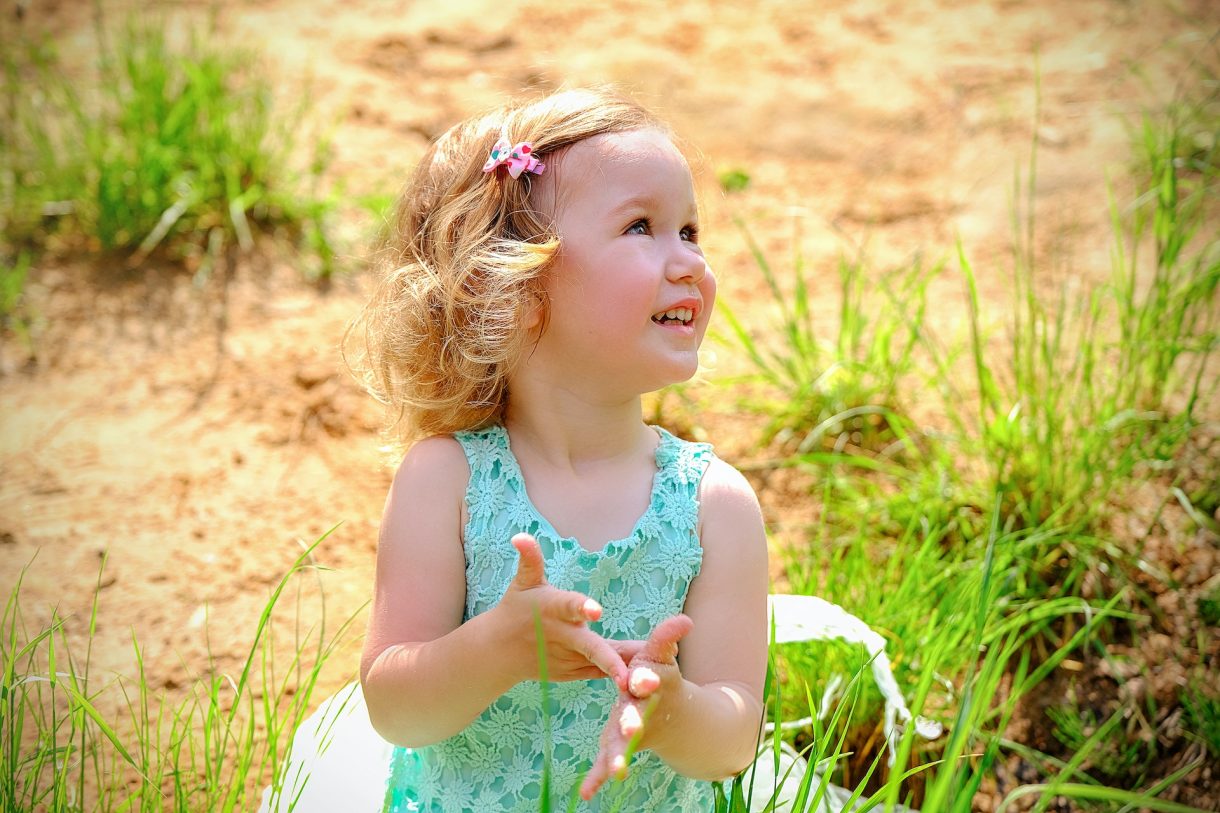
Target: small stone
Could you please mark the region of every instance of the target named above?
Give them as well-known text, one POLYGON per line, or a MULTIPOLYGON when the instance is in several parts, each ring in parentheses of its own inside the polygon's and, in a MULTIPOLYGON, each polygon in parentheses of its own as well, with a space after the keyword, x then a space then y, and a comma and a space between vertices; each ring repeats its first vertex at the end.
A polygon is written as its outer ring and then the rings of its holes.
POLYGON ((328 366, 320 364, 299 367, 294 376, 295 383, 303 389, 309 390, 327 381, 333 377, 333 370, 328 366))
POLYGON ((1067 139, 1062 130, 1048 125, 1043 125, 1038 128, 1037 132, 1040 142, 1049 146, 1056 147, 1064 145, 1067 139))
POLYGON ((1137 677, 1120 684, 1118 691, 1119 697, 1127 704, 1135 704, 1141 702, 1147 691, 1147 683, 1143 678, 1137 677))

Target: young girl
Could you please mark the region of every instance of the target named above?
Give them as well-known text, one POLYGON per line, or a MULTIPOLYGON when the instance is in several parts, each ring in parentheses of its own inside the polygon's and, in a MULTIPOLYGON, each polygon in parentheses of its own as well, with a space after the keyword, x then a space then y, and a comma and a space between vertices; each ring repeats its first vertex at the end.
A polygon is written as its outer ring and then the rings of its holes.
POLYGON ((394 478, 382 520, 372 612, 360 675, 374 729, 395 746, 385 808, 396 811, 512 811, 567 810, 575 795, 577 811, 699 811, 713 808, 712 781, 728 778, 754 760, 761 725, 766 649, 767 548, 757 500, 744 478, 703 444, 683 441, 642 421, 641 395, 693 376, 715 296, 715 281, 701 250, 691 174, 667 127, 635 103, 603 90, 577 90, 501 109, 452 127, 425 154, 402 196, 389 241, 389 272, 349 335, 360 339, 365 383, 390 408, 399 436, 411 444, 394 478))

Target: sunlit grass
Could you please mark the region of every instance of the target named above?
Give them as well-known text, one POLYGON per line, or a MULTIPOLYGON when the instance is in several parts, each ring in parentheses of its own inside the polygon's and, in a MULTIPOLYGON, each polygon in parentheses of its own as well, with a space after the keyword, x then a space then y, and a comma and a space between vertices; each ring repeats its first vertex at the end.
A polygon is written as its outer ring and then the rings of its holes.
MULTIPOLYGON (((977 269, 959 245, 946 263, 881 273, 844 260, 838 264, 839 318, 830 326, 814 323, 811 271, 800 256, 782 273, 754 247, 755 264, 779 320, 746 325, 727 304, 725 342, 746 356, 765 395, 744 402, 765 424, 760 440, 779 453, 778 463, 805 471, 819 518, 782 555, 789 589, 836 602, 886 635, 900 685, 916 691, 924 715, 956 717, 946 741, 923 745, 908 737, 895 773, 873 766, 880 747, 880 697, 864 680, 838 730, 850 755, 837 760, 838 779, 851 788, 866 771, 890 802, 909 798, 891 784, 904 763, 927 767, 909 787, 928 810, 966 810, 989 767, 1006 754, 1020 754, 1046 770, 1047 783, 1009 796, 1035 795, 1040 810, 1056 797, 1078 799, 1090 809, 1180 809, 1152 799, 1190 771, 1153 776, 1156 734, 1064 705, 1053 723, 1071 760, 1064 763, 1004 739, 1005 722, 1069 650, 1103 654, 1116 632, 1138 636, 1147 623, 1135 578, 1149 567, 1140 558, 1143 540, 1113 534, 1138 488, 1151 486, 1206 533, 1214 533, 1214 493, 1179 488, 1178 457, 1216 408, 1217 288, 1220 283, 1220 240, 1213 226, 1218 193, 1214 144, 1198 135, 1217 126, 1214 76, 1209 104, 1182 105, 1169 115, 1148 113, 1135 129, 1139 195, 1128 203, 1111 194, 1111 278, 1048 290, 1035 258, 1037 141, 1013 186, 1013 254, 1007 268, 977 269), (927 316, 927 289, 933 276, 957 275, 966 294, 964 313, 927 316), (978 277, 1008 275, 1007 315, 994 313, 979 299, 978 277), (947 334, 945 324, 966 323, 965 336, 947 334)), ((787 646, 779 654, 784 717, 803 716, 836 676, 857 674, 867 655, 844 644, 787 646)), ((1183 701, 1196 731, 1214 732, 1212 695, 1195 694, 1183 701)), ((824 289, 837 275, 821 273, 824 289)))
POLYGON ((136 266, 154 252, 198 266, 228 251, 250 251, 258 233, 281 233, 305 250, 307 272, 314 277, 330 276, 336 268, 336 252, 328 223, 335 202, 320 194, 319 179, 329 160, 329 143, 323 138, 303 146, 310 155, 304 168, 295 159, 309 104, 307 95, 286 115, 274 112, 270 82, 261 74, 258 55, 215 43, 216 25, 191 28, 184 43, 170 38, 163 11, 150 10, 114 21, 102 17, 100 5, 93 16, 98 57, 82 77, 69 77, 51 44, 18 27, 3 52, 5 119, 0 157, 0 250, 11 254, 22 248, 42 249, 65 243, 64 249, 117 252, 127 266, 136 266))
POLYGON ((252 628, 248 651, 235 672, 222 671, 209 653, 209 665, 191 680, 184 695, 153 690, 140 642, 132 635, 130 672, 106 675, 91 663, 99 616, 98 586, 85 630, 70 633, 83 619, 68 619, 53 608, 49 623, 30 629, 22 603, 20 579, 8 598, 0 622, 3 639, 3 714, 0 718, 0 809, 15 811, 122 811, 244 811, 256 808, 265 782, 278 794, 285 783, 289 741, 315 700, 314 692, 329 657, 350 633, 351 617, 333 630, 327 626, 324 599, 302 604, 301 581, 319 568, 312 556, 325 535, 306 548, 278 582, 252 628), (285 591, 297 590, 296 633, 287 662, 274 635, 275 619, 283 620, 285 591))

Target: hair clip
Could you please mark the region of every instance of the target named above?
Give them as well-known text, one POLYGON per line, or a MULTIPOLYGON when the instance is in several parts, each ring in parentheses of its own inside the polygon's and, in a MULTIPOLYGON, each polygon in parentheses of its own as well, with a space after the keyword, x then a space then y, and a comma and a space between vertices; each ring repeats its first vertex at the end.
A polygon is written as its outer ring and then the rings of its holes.
POLYGON ((513 147, 507 138, 501 137, 492 149, 489 157, 483 168, 484 173, 491 172, 501 165, 506 166, 511 177, 516 180, 523 172, 538 174, 544 173, 546 165, 535 158, 532 154, 532 145, 528 142, 522 142, 513 147))

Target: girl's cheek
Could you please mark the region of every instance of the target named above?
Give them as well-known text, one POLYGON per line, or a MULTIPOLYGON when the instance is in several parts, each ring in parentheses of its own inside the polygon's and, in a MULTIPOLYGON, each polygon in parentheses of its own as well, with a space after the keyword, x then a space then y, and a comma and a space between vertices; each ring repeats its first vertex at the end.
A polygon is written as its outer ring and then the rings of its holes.
POLYGON ((703 278, 698 285, 703 302, 703 313, 707 315, 709 319, 715 303, 717 288, 717 284, 715 276, 710 266, 708 266, 703 278))

